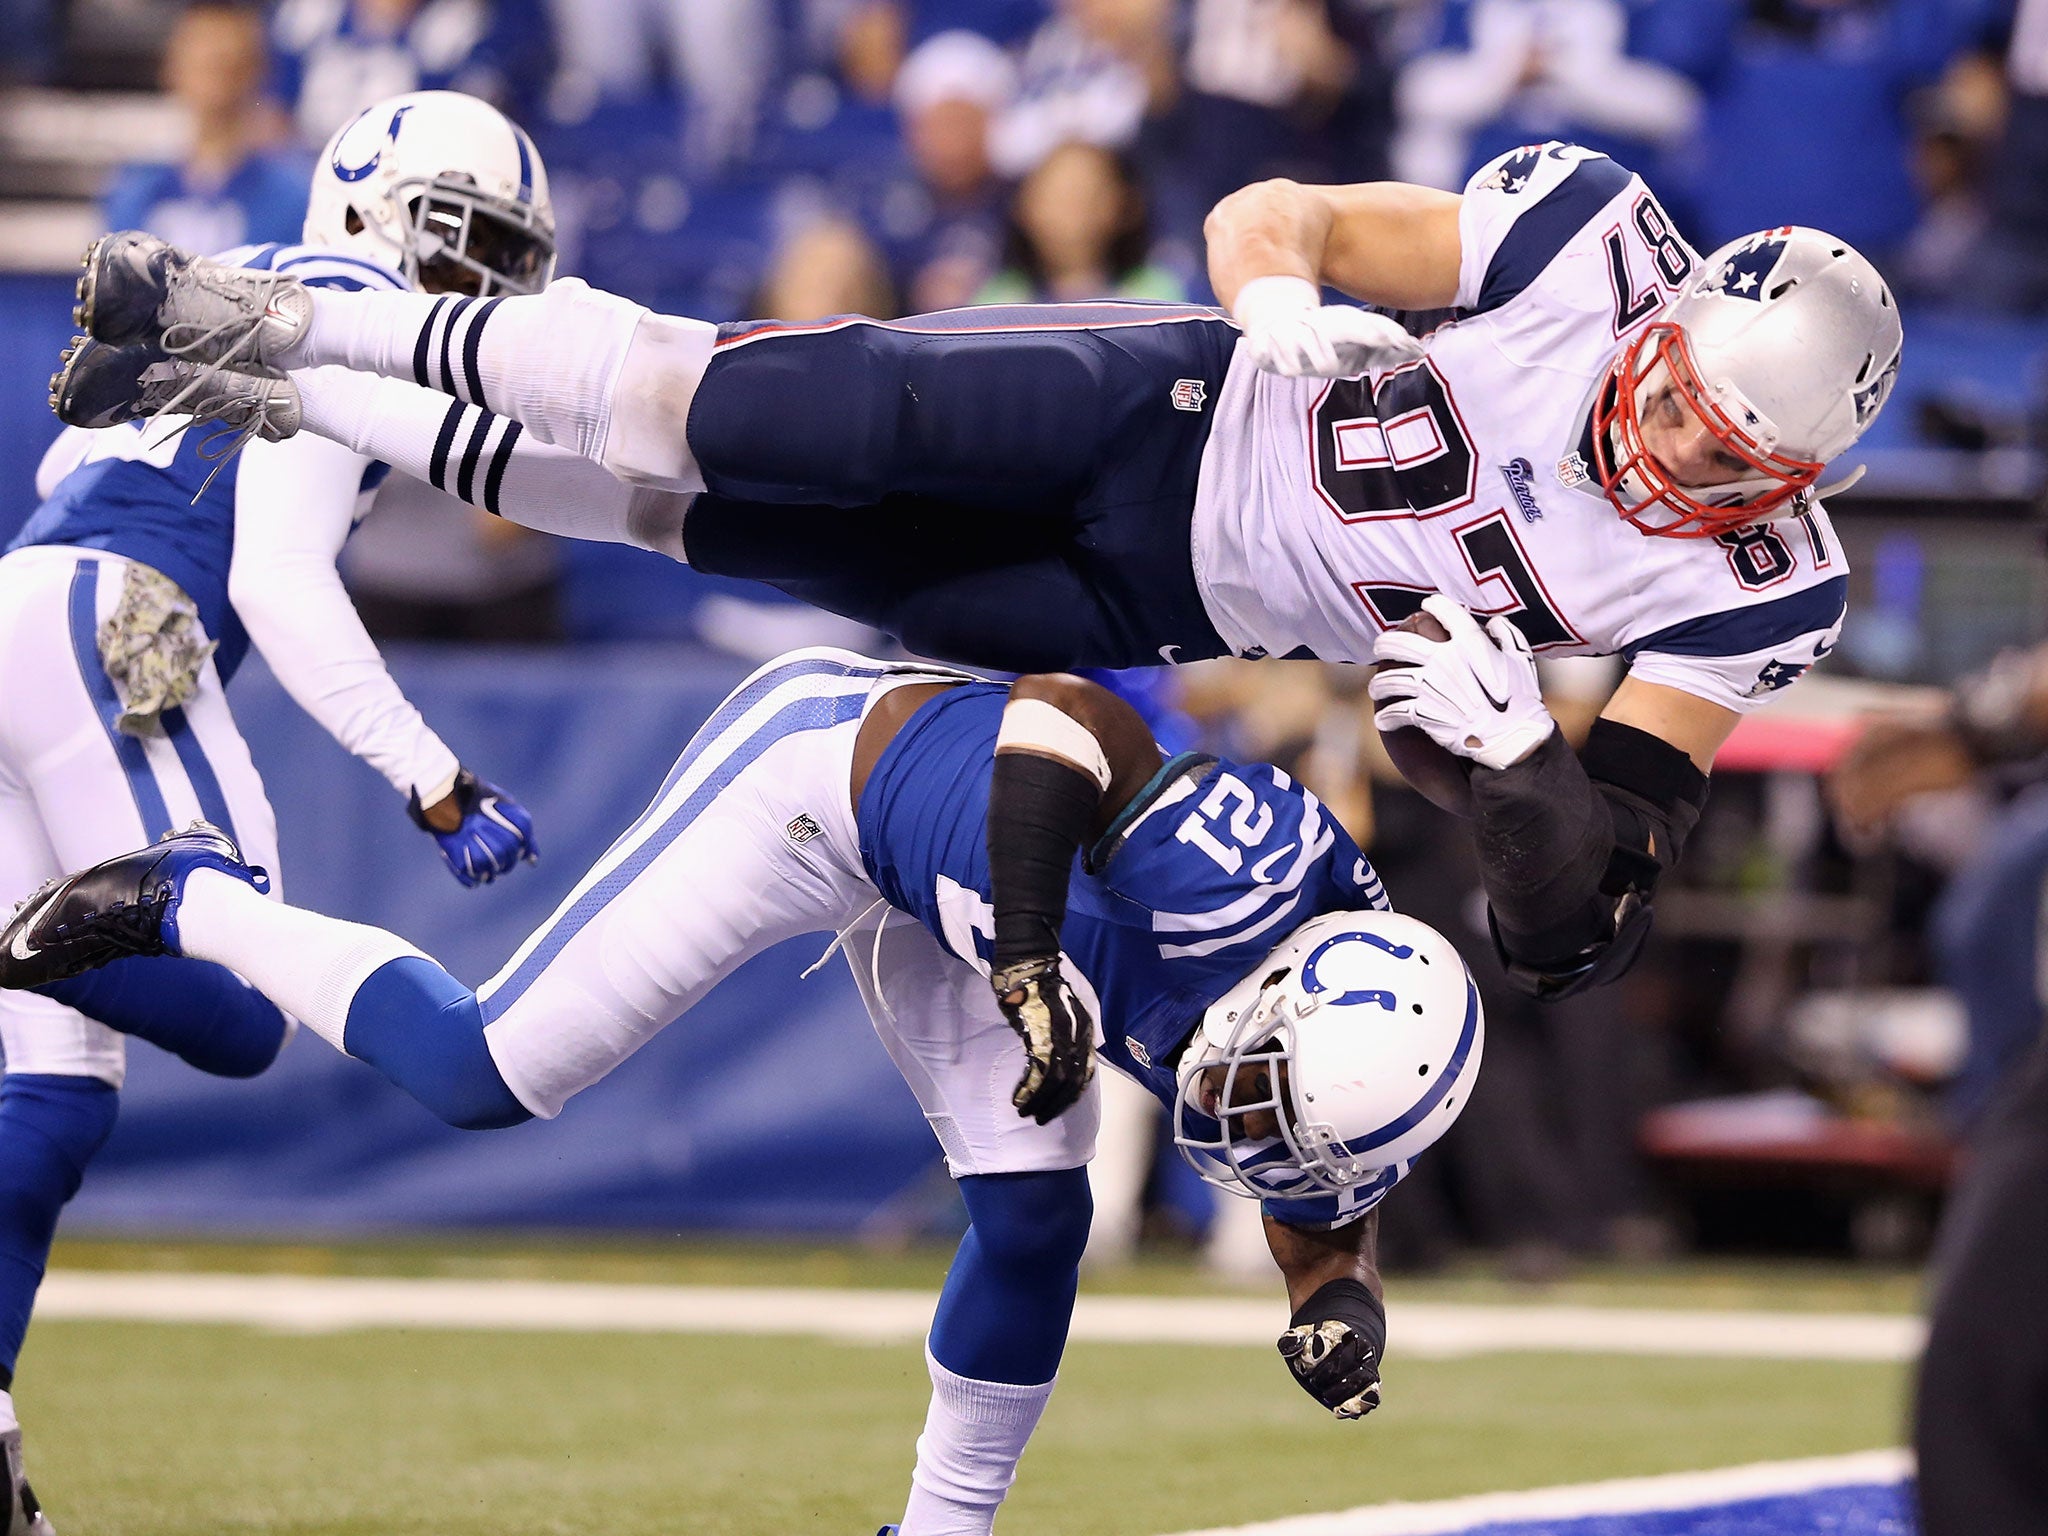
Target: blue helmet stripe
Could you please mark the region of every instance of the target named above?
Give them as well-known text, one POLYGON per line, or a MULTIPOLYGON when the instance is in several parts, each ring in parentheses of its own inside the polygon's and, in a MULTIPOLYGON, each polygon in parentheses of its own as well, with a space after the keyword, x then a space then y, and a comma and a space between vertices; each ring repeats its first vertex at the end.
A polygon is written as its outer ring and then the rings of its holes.
POLYGON ((508 124, 512 131, 519 160, 519 194, 522 201, 531 202, 533 198, 533 177, 532 173, 533 151, 527 135, 515 124, 508 124))
POLYGON ((1467 979, 1467 1011, 1459 1039, 1449 1060, 1420 1100, 1399 1118, 1362 1138, 1342 1143, 1340 1150, 1351 1157, 1362 1156, 1405 1135, 1438 1107, 1450 1090, 1469 1057, 1478 1034, 1479 1000, 1475 985, 1467 979))

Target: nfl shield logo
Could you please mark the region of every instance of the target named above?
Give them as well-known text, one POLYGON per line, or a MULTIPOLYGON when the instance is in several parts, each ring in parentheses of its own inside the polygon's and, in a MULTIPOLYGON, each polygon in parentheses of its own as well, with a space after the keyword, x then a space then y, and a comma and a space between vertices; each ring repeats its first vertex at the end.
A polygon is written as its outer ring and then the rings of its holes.
POLYGON ((1171 398, 1174 408, 1188 412, 1199 412, 1203 409, 1206 397, 1205 381, 1198 379, 1180 379, 1172 387, 1171 398))

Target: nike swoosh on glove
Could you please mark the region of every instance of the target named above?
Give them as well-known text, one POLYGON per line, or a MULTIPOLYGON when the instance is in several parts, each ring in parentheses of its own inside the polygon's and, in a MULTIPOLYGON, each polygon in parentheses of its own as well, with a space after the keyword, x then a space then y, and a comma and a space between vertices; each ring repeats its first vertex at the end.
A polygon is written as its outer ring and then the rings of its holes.
POLYGON ((1352 378, 1412 361, 1423 356, 1423 343, 1387 316, 1349 305, 1322 305, 1319 290, 1302 278, 1274 276, 1254 279, 1241 290, 1232 311, 1240 326, 1247 356, 1263 371, 1289 376, 1352 378))
POLYGON ((1277 1348, 1301 1387, 1340 1419, 1358 1419, 1381 1405, 1380 1365, 1385 1345, 1386 1323, 1383 1305, 1361 1281, 1341 1278, 1322 1285, 1294 1314, 1291 1327, 1279 1337, 1277 1348))
POLYGON ((1463 606, 1438 593, 1424 599, 1423 608, 1449 632, 1449 640, 1434 641, 1411 631, 1387 630, 1375 640, 1375 660, 1404 664, 1379 668, 1368 687, 1376 704, 1375 723, 1382 732, 1416 726, 1447 751, 1493 769, 1505 769, 1533 752, 1555 730, 1555 722, 1543 703, 1534 658, 1526 639, 1505 616, 1495 615, 1482 626, 1463 606))
POLYGON ((1021 1115, 1044 1125, 1076 1104, 1094 1074, 1094 1020, 1064 977, 1056 957, 1019 962, 995 973, 991 978, 1004 1018, 1024 1043, 1028 1062, 1013 1094, 1013 1105, 1021 1115))
POLYGON ((537 862, 537 849, 531 816, 508 792, 484 780, 466 768, 459 770, 452 790, 463 818, 453 831, 439 831, 426 822, 416 790, 408 808, 416 824, 433 836, 450 871, 465 888, 485 885, 514 869, 519 862, 537 862))

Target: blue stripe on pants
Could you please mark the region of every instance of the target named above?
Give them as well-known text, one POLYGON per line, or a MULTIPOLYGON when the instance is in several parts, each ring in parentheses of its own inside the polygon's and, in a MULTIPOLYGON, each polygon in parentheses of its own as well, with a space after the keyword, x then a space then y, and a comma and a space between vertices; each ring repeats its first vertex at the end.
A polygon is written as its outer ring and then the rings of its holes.
MULTIPOLYGON (((644 837, 616 867, 586 890, 551 926, 542 940, 498 989, 481 1000, 486 1023, 496 1020, 515 1004, 592 919, 654 863, 740 775, 774 745, 793 734, 827 728, 858 718, 866 701, 866 689, 856 693, 810 695, 785 705, 729 752, 675 811, 644 837)), ((767 673, 727 701, 690 743, 652 804, 613 848, 630 842, 650 821, 665 795, 747 709, 783 681, 824 674, 863 680, 881 676, 880 671, 851 668, 839 663, 801 662, 767 673)))
POLYGON ((98 652, 96 599, 99 562, 83 558, 79 563, 69 591, 69 627, 75 657, 82 678, 127 781, 148 841, 156 841, 171 830, 170 815, 141 741, 120 731, 116 723, 121 707, 112 682, 106 674, 98 652))
POLYGON ((218 779, 182 707, 165 710, 160 718, 191 784, 204 818, 239 843, 228 804, 218 779))

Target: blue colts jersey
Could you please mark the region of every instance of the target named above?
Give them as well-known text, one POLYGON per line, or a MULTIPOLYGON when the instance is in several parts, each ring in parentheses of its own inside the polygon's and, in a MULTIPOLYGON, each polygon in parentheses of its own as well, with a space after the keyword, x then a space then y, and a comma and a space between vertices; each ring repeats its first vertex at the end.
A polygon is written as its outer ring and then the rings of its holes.
MULTIPOLYGON (((200 422, 172 435, 170 423, 147 421, 85 434, 92 442, 8 546, 56 545, 101 550, 149 565, 175 581, 194 601, 208 635, 219 643, 214 663, 225 682, 247 650, 247 637, 229 604, 228 582, 233 550, 238 457, 222 463, 218 455, 233 440, 231 431, 200 422)), ((399 276, 367 260, 302 246, 272 244, 229 251, 221 259, 235 265, 289 273, 315 288, 405 290, 399 276)), ((389 470, 380 463, 365 472, 361 490, 373 491, 389 470)))
MULTIPOLYGON (((1092 870, 1077 860, 1061 942, 1078 991, 1093 990, 1105 1038, 1104 1056, 1171 1105, 1178 1054, 1207 1008, 1262 961, 1296 926, 1325 912, 1389 907, 1381 882, 1352 839, 1311 792, 1271 765, 1243 765, 1186 754, 1171 760, 1121 815, 1091 856, 1092 870)), ((927 702, 889 744, 869 776, 857 813, 862 856, 870 876, 891 904, 919 918, 951 952, 987 973, 992 935, 991 885, 986 848, 990 784, 997 732, 1009 691, 1002 685, 978 684, 955 688, 927 702)), ((1327 1199, 1267 1204, 1274 1213, 1312 1225, 1333 1220, 1327 1199)))

